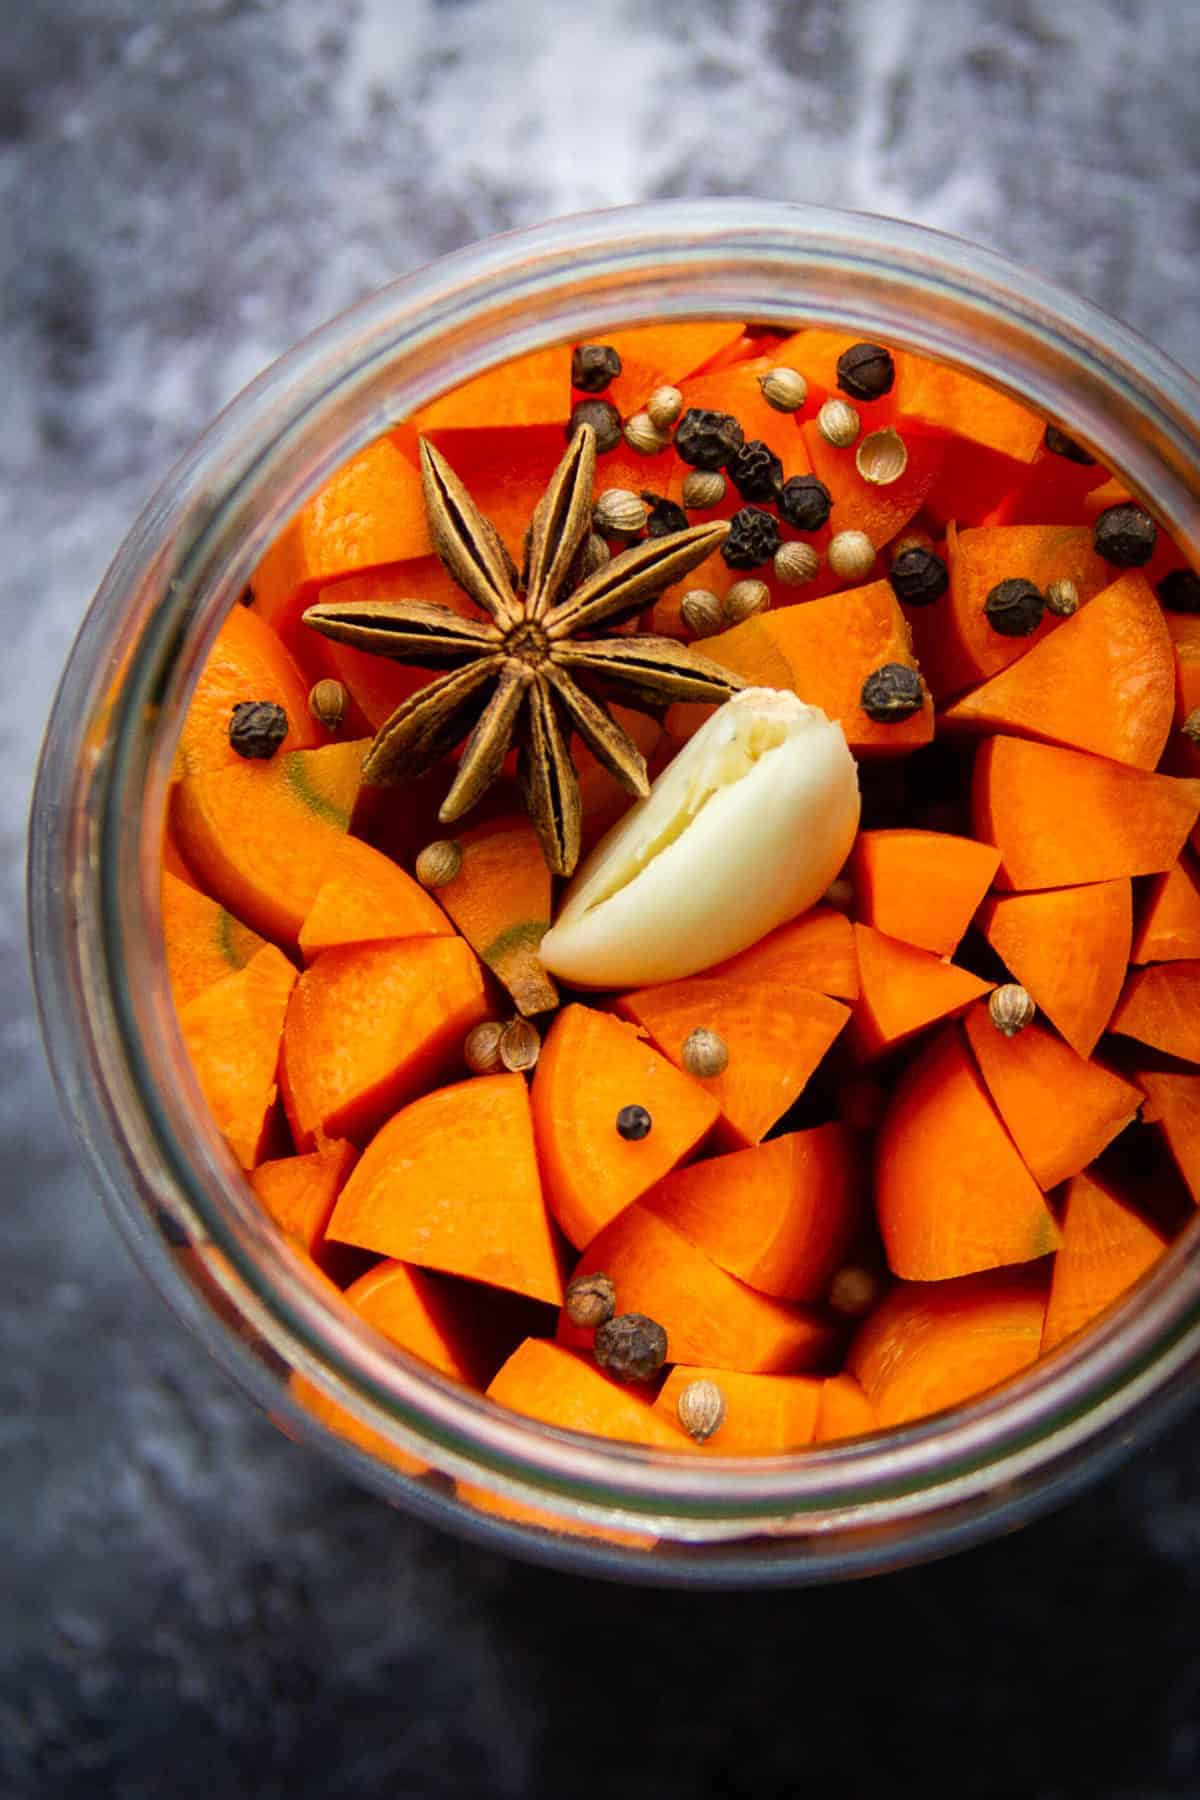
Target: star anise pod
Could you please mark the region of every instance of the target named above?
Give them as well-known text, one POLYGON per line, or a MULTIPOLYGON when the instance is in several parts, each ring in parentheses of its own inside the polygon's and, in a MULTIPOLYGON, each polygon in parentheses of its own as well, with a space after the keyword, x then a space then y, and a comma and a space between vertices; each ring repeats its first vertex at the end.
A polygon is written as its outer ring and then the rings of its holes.
POLYGON ((688 573, 717 548, 729 530, 725 521, 711 522, 635 544, 572 586, 577 554, 590 528, 596 453, 595 433, 587 424, 577 431, 532 517, 520 576, 499 536, 440 453, 423 439, 420 450, 425 497, 435 549, 453 579, 488 617, 475 621, 441 605, 401 598, 340 604, 335 599, 307 609, 303 621, 320 633, 362 650, 409 664, 447 669, 405 700, 378 731, 364 764, 364 778, 372 784, 391 784, 424 772, 465 738, 457 774, 438 815, 448 824, 470 810, 499 774, 512 741, 517 741, 520 785, 552 871, 570 875, 580 854, 581 802, 568 742, 574 731, 630 794, 643 796, 650 790, 645 762, 633 741, 589 688, 596 683, 636 709, 655 711, 675 701, 721 702, 742 685, 740 679, 677 641, 661 636, 585 636, 639 614, 656 594, 688 573))

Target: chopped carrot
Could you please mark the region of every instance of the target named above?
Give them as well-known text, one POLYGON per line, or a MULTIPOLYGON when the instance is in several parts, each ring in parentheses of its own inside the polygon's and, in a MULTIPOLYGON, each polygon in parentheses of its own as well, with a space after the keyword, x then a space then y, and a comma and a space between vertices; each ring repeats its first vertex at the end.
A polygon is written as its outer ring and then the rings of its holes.
POLYGON ((1200 958, 1200 871, 1191 857, 1185 854, 1170 870, 1153 878, 1149 886, 1130 957, 1131 962, 1142 964, 1200 958))
POLYGON ((454 926, 435 900, 398 866, 376 851, 364 858, 356 848, 351 867, 344 870, 336 866, 319 888, 299 933, 299 946, 306 962, 312 962, 321 952, 350 945, 429 936, 454 936, 454 926))
POLYGON ((1088 1058, 1109 1022, 1124 983, 1132 930, 1131 883, 1127 878, 997 897, 985 902, 980 915, 980 927, 1017 982, 1024 986, 1038 1007, 1079 1055, 1088 1058))
POLYGON ((1018 400, 981 380, 908 351, 897 358, 896 416, 941 432, 952 432, 972 443, 1003 454, 1020 463, 1031 463, 1041 449, 1045 428, 1044 420, 1018 400))
POLYGON ((1154 965, 1131 973, 1113 1016, 1110 1030, 1133 1038, 1167 1054, 1200 1064, 1200 959, 1154 965))
POLYGON ((1063 1211, 1062 1244, 1055 1259, 1041 1347, 1043 1354, 1087 1325, 1121 1297, 1156 1262, 1166 1246, 1162 1235, 1092 1170, 1075 1176, 1067 1190, 1063 1211))
POLYGON ((678 1422, 678 1398, 691 1381, 711 1381, 719 1387, 726 1405, 725 1417, 715 1433, 705 1441, 685 1440, 691 1448, 719 1456, 770 1454, 781 1455, 807 1446, 813 1439, 822 1392, 827 1383, 813 1376, 751 1373, 700 1366, 676 1364, 663 1386, 653 1410, 669 1421, 678 1422))
POLYGON ((988 889, 1000 859, 995 848, 943 832, 898 828, 860 831, 850 865, 859 922, 891 937, 942 956, 952 956, 988 889))
MULTIPOLYGON (((784 480, 810 472, 811 462, 798 415, 781 413, 762 397, 761 380, 775 364, 771 359, 761 357, 751 362, 743 362, 717 372, 709 372, 687 379, 682 389, 685 408, 711 409, 732 414, 742 426, 746 441, 764 441, 781 460, 784 480)), ((714 510, 713 517, 735 509, 743 503, 730 482, 725 506, 714 510)))
POLYGON ((214 1119, 241 1166, 249 1171, 259 1160, 277 1093, 276 1074, 285 1014, 297 971, 273 945, 266 945, 241 969, 208 986, 180 1010, 179 1023, 191 1063, 214 1119))
POLYGON ((993 985, 925 950, 887 936, 867 925, 855 924, 861 990, 851 1020, 847 1039, 858 1058, 868 1061, 889 1052, 934 1022, 959 1014, 993 985))
POLYGON ((605 334, 602 341, 616 350, 622 361, 622 371, 600 397, 609 399, 625 419, 644 408, 654 389, 664 385, 682 386, 715 355, 737 341, 743 332, 739 322, 710 320, 671 322, 619 329, 605 334))
POLYGON ((339 1287, 362 1272, 362 1258, 355 1252, 326 1241, 325 1233, 336 1199, 357 1158, 357 1150, 345 1141, 334 1141, 309 1154, 288 1156, 260 1163, 251 1173, 251 1184, 265 1211, 288 1237, 292 1238, 339 1287))
POLYGON ((936 483, 942 467, 945 449, 939 439, 928 437, 907 439, 907 467, 898 479, 886 485, 871 484, 857 471, 856 447, 839 448, 829 443, 813 420, 802 427, 812 471, 827 486, 834 504, 828 530, 833 533, 851 530, 864 532, 877 550, 891 541, 918 513, 936 483))
POLYGON ((822 1384, 813 1442, 817 1444, 861 1436, 878 1429, 879 1423, 875 1411, 858 1380, 852 1374, 845 1373, 825 1379, 822 1384))
POLYGON ((238 765, 242 760, 230 744, 229 731, 234 706, 245 701, 272 702, 284 708, 289 728, 281 746, 284 751, 311 748, 325 741, 325 735, 309 712, 308 684, 272 626, 253 609, 236 604, 222 625, 191 696, 180 737, 177 764, 178 774, 194 774, 205 770, 238 765))
POLYGON ((558 1004, 558 990, 538 959, 538 946, 549 927, 552 899, 551 878, 537 833, 527 817, 508 814, 484 822, 456 834, 463 858, 457 875, 437 891, 438 900, 475 951, 507 989, 520 1011, 528 1015, 547 1011, 558 1004))
POLYGON ((742 952, 705 972, 708 978, 760 983, 769 988, 806 988, 841 999, 854 1000, 860 992, 853 928, 846 916, 831 907, 819 905, 772 932, 742 952))
POLYGON ((1138 1072, 1134 1078, 1146 1096, 1143 1119, 1158 1126, 1196 1204, 1200 1206, 1200 1075, 1155 1071, 1138 1072))
POLYGON ((266 941, 235 918, 229 911, 190 884, 174 877, 164 863, 161 885, 161 905, 165 957, 175 1005, 180 1009, 203 990, 246 965, 266 941))
POLYGON ((473 429, 489 433, 507 428, 549 425, 565 426, 570 409, 570 346, 558 345, 521 354, 472 378, 430 402, 413 414, 411 422, 420 434, 451 429, 473 429))

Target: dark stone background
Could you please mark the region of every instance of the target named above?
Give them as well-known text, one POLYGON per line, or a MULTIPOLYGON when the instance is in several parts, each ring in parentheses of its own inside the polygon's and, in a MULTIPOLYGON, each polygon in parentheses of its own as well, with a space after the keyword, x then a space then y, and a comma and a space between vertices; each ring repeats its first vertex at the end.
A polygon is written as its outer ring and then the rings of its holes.
POLYGON ((239 386, 299 334, 386 277, 494 229, 589 205, 682 192, 754 192, 892 211, 995 243, 1127 318, 1198 366, 1200 11, 1192 0, 600 0, 293 0, 6 0, 0 32, 0 277, 3 291, 0 602, 5 630, 0 879, 0 1159, 7 1229, 0 1265, 0 1519, 0 1794, 75 1797, 557 1796, 612 1788, 658 1796, 955 1791, 974 1796, 1182 1796, 1200 1793, 1200 1460, 1188 1422, 1061 1516, 946 1564, 839 1590, 717 1597, 619 1589, 528 1569, 410 1524, 287 1443, 226 1386, 142 1283, 101 1213, 55 1109, 30 1010, 21 942, 20 855, 28 779, 57 670, 89 596, 135 509, 188 439, 239 386))

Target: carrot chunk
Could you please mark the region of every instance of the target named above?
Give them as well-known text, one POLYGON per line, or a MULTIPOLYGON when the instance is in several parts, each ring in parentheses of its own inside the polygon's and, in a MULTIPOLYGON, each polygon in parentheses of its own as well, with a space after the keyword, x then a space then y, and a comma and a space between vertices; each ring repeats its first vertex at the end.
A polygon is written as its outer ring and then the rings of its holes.
POLYGON ((1062 1243, 1055 1259, 1041 1348, 1044 1353, 1084 1327, 1115 1302, 1156 1262, 1166 1245, 1157 1229, 1130 1208, 1111 1186, 1092 1172, 1076 1174, 1067 1190, 1063 1212, 1062 1243))
POLYGON ((859 922, 887 936, 943 956, 952 956, 990 885, 1000 859, 995 848, 947 833, 901 828, 860 831, 854 850, 850 871, 859 922))
POLYGON ((248 1171, 259 1160, 277 1093, 276 1074, 285 1014, 297 971, 273 945, 266 945, 242 969, 207 987, 180 1010, 179 1021, 189 1058, 216 1122, 241 1166, 248 1171))
POLYGON ((1078 1054, 1089 1057, 1114 1011, 1125 979, 1132 929, 1131 884, 1127 878, 994 898, 984 903, 980 916, 981 929, 1010 972, 1078 1054))
POLYGON ((959 1014, 993 985, 941 958, 861 924, 855 926, 861 988, 851 1021, 847 1038, 858 1058, 869 1061, 897 1047, 936 1021, 959 1014))

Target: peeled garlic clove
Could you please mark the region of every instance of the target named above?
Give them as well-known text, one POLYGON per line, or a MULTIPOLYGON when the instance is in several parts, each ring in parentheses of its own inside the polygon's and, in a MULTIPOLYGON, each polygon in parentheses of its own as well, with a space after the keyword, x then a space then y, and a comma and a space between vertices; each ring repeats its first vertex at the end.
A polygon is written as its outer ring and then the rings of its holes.
POLYGON ((860 807, 857 770, 840 726, 787 691, 755 687, 741 691, 718 709, 656 780, 647 798, 636 803, 591 853, 568 890, 559 918, 540 944, 544 967, 571 984, 586 987, 631 987, 686 977, 732 956, 816 902, 841 870, 857 832, 860 807))

